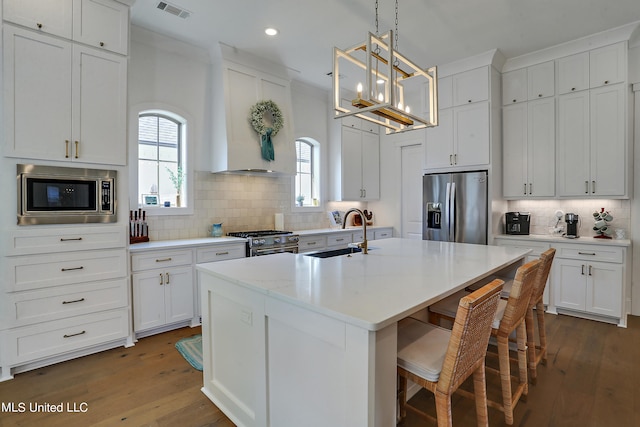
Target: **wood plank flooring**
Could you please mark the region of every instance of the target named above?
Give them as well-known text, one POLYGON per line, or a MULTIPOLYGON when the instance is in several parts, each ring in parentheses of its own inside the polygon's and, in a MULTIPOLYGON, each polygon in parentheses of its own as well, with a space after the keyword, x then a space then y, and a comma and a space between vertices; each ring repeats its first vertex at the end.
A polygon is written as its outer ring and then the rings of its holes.
MULTIPOLYGON (((26 413, 14 413, 6 410, 0 413, 0 426, 127 426, 234 427, 232 423, 201 393, 202 374, 191 367, 173 347, 178 339, 201 332, 198 328, 185 328, 142 339, 132 348, 120 348, 16 375, 15 379, 0 383, 0 403, 26 404, 26 413), (29 413, 29 404, 62 403, 81 410, 86 408, 86 412, 29 413)), ((612 426, 623 427, 640 425, 640 317, 630 317, 628 328, 565 316, 546 314, 547 332, 549 340, 549 364, 538 368, 538 384, 530 387, 527 401, 518 403, 515 413, 515 426, 572 426, 589 427, 612 426)), ((476 426, 473 401, 454 395, 453 426, 476 426)), ((432 395, 424 390, 414 397, 412 403, 421 406, 425 411, 435 413, 435 408, 432 395)), ((488 373, 488 395, 498 398, 500 390, 498 378, 488 373)), ((432 424, 409 413, 404 427, 428 426, 432 424)), ((504 419, 501 413, 489 408, 490 426, 504 426, 504 419)))

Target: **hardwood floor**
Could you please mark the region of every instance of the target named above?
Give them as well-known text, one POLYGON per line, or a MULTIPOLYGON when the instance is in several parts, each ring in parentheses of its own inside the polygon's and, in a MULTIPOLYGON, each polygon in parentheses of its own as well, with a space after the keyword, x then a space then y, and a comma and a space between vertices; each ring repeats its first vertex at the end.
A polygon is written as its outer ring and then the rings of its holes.
MULTIPOLYGON (((25 413, 0 412, 0 426, 167 426, 194 427, 199 426, 230 427, 234 426, 201 392, 202 374, 191 367, 173 347, 180 338, 199 333, 199 329, 185 328, 142 339, 132 348, 120 348, 16 375, 15 379, 0 383, 0 402, 4 405, 25 403, 25 413), (61 404, 81 410, 86 408, 86 412, 29 413, 29 404, 61 404)), ((516 406, 514 426, 572 426, 589 427, 612 426, 623 427, 640 425, 640 317, 630 317, 628 328, 564 316, 546 315, 549 344, 549 364, 538 368, 538 384, 530 387, 528 399, 516 406)), ((454 395, 453 412, 453 426, 476 426, 473 401, 454 395)), ((433 414, 435 410, 432 395, 424 390, 414 397, 413 403, 433 414)), ((487 373, 488 394, 497 398, 499 394, 499 378, 487 373)), ((489 408, 490 426, 504 426, 504 418, 500 412, 489 408)), ((429 426, 428 422, 409 414, 404 427, 429 426)))

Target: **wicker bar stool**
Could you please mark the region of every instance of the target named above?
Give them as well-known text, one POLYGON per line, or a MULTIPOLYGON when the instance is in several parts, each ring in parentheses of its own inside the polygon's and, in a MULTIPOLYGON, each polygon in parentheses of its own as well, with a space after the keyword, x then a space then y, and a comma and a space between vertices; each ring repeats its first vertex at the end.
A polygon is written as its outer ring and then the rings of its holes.
POLYGON ((477 421, 478 426, 488 426, 488 419, 485 372, 485 357, 492 323, 496 311, 503 283, 500 279, 494 281, 461 299, 452 330, 445 329, 410 318, 403 319, 398 325, 398 364, 400 417, 404 420, 407 408, 431 420, 431 416, 407 403, 407 379, 434 393, 436 404, 437 426, 452 426, 451 407, 451 396, 468 377, 473 375, 477 421))
POLYGON ((556 251, 553 247, 540 254, 541 263, 535 282, 525 320, 527 333, 528 360, 529 368, 529 376, 532 384, 536 384, 537 380, 537 365, 542 362, 546 367, 547 361, 547 354, 546 331, 544 313, 543 295, 556 251), (537 318, 539 345, 535 343, 534 310, 537 318))
MULTIPOLYGON (((499 367, 498 372, 487 367, 487 371, 496 372, 501 376, 502 396, 502 403, 488 400, 488 405, 504 412, 506 424, 513 425, 513 411, 520 398, 528 394, 527 361, 527 335, 525 323, 525 318, 529 309, 529 304, 541 263, 539 259, 530 262, 518 268, 507 300, 501 299, 493 322, 491 335, 496 338, 498 351, 499 367), (518 369, 518 375, 513 377, 518 381, 514 391, 511 382, 512 377, 509 354, 509 336, 515 332, 516 338, 518 369)), ((429 312, 437 313, 440 318, 450 318, 452 299, 461 297, 462 293, 457 293, 429 307, 429 312)), ((460 394, 470 397, 472 395, 464 390, 459 390, 460 394)))

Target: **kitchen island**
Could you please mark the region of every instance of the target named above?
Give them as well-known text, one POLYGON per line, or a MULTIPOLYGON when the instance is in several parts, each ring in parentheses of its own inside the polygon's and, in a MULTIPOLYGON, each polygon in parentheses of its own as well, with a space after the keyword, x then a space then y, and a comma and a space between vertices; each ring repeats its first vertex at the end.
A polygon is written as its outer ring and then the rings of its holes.
POLYGON ((202 293, 202 315, 204 382, 203 391, 237 426, 381 426, 395 426, 397 321, 465 287, 520 265, 529 251, 524 249, 392 238, 374 242, 368 255, 356 254, 321 259, 301 254, 280 254, 196 265, 202 293))

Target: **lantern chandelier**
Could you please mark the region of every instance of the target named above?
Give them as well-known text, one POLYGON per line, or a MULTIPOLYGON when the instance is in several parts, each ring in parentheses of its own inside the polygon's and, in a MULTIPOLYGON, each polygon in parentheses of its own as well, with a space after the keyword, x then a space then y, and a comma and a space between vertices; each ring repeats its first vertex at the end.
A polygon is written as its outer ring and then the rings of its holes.
POLYGON ((349 116, 355 116, 385 127, 387 134, 438 126, 437 101, 437 66, 426 69, 420 68, 398 51, 398 0, 395 1, 395 33, 391 30, 381 35, 378 31, 378 0, 375 1, 375 16, 376 34, 369 32, 366 41, 344 50, 334 47, 333 68, 332 76, 333 80, 334 106, 337 119, 349 116), (340 87, 340 80, 348 77, 348 84, 355 86, 350 90, 340 87), (391 45, 395 40, 395 47, 391 45))

